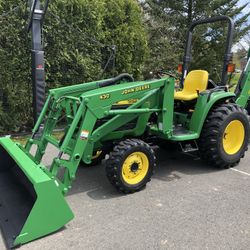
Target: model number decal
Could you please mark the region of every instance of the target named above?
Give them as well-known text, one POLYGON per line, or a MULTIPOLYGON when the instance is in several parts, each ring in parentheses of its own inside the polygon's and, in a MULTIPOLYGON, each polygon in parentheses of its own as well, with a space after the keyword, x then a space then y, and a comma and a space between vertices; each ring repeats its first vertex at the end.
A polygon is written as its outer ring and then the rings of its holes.
POLYGON ((122 95, 126 95, 132 93, 142 91, 149 89, 150 89, 151 86, 149 84, 145 84, 147 85, 140 86, 133 88, 127 89, 122 92, 122 95))
POLYGON ((104 94, 100 96, 101 101, 102 100, 105 100, 110 99, 110 94, 104 94))

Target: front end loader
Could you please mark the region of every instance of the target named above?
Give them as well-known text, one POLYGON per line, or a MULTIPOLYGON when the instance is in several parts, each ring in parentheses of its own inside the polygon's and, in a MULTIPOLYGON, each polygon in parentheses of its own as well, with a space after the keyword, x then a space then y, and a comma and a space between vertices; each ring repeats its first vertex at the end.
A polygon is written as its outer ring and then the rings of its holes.
MULTIPOLYGON (((9 138, 0 138, 0 225, 8 247, 11 248, 39 238, 58 230, 73 218, 73 214, 64 199, 76 177, 78 167, 82 164, 90 165, 101 152, 110 155, 106 161, 106 169, 107 177, 112 185, 120 191, 127 194, 142 190, 150 180, 156 166, 155 152, 150 145, 151 140, 179 143, 186 153, 192 144, 199 151, 202 158, 214 166, 224 168, 234 167, 244 155, 247 150, 250 134, 249 117, 245 109, 247 103, 239 100, 249 94, 250 85, 249 76, 241 85, 240 93, 231 93, 226 85, 209 85, 209 73, 203 70, 188 71, 189 53, 191 47, 188 44, 183 74, 183 88, 175 91, 175 79, 171 76, 155 80, 135 82, 131 76, 124 74, 112 79, 98 81, 50 90, 47 100, 33 130, 32 136, 24 147, 14 142, 9 138), (49 166, 45 166, 42 161, 49 143, 58 149, 58 153, 49 166), (64 129, 60 138, 54 136, 53 131, 59 127, 64 129)), ((229 21, 229 48, 231 44, 231 40, 233 24, 230 18, 224 17, 203 20, 192 25, 192 29, 197 25, 210 22, 221 21, 229 21)), ((227 50, 224 68, 231 62, 227 50)), ((226 76, 223 72, 223 78, 226 82, 226 76)), ((189 34, 189 40, 193 37, 189 34)))

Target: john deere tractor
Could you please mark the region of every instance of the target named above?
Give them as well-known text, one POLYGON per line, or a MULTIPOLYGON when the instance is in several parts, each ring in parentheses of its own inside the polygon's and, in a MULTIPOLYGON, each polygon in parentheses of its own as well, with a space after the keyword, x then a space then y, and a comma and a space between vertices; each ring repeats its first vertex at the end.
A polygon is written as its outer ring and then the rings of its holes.
POLYGON ((135 82, 129 74, 123 74, 113 79, 103 80, 50 90, 48 98, 37 122, 33 130, 33 134, 24 147, 7 138, 0 138, 0 223, 7 245, 13 247, 20 245, 54 232, 62 227, 74 217, 64 198, 76 177, 77 168, 81 164, 89 164, 99 156, 101 151, 108 156, 106 162, 106 173, 110 183, 120 191, 127 194, 142 190, 150 180, 156 166, 156 159, 154 151, 148 143, 153 137, 161 141, 180 143, 184 151, 191 149, 199 150, 201 157, 212 165, 221 168, 229 168, 235 166, 244 155, 248 147, 250 129, 249 118, 246 108, 248 104, 250 84, 250 59, 243 73, 235 93, 230 92, 227 83, 228 71, 231 71, 231 50, 233 35, 233 21, 229 17, 221 16, 192 23, 189 31, 182 73, 181 90, 175 90, 175 80, 171 75, 161 79, 135 82), (228 23, 228 30, 227 43, 221 79, 217 84, 209 79, 209 72, 200 69, 189 71, 191 56, 192 32, 197 25, 224 21, 228 23), (49 167, 43 165, 41 161, 46 151, 48 144, 52 144, 58 149, 58 153, 49 167), (64 135, 59 139, 53 136, 53 130, 60 124, 65 124, 64 135))

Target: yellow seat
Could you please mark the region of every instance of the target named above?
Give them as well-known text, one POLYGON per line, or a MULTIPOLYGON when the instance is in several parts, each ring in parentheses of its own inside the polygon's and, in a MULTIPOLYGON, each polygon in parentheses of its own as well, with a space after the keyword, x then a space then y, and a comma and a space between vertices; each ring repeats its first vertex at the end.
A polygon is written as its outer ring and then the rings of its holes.
POLYGON ((198 93, 199 93, 207 89, 209 75, 207 71, 201 70, 195 70, 190 72, 189 73, 184 82, 184 87, 182 91, 179 91, 175 93, 175 100, 188 101, 190 101, 198 98, 198 93))

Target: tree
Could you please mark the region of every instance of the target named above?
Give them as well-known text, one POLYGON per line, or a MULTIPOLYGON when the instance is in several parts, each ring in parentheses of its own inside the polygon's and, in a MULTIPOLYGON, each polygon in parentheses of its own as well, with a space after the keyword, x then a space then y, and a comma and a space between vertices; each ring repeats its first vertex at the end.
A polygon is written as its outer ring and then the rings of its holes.
MULTIPOLYGON (((46 76, 47 88, 51 88, 91 81, 106 77, 109 78, 118 73, 127 72, 134 75, 138 79, 142 78, 142 73, 147 47, 147 40, 146 33, 142 24, 142 12, 136 0, 56 0, 51 2, 45 23, 44 34, 46 65, 46 76), (117 45, 116 66, 113 70, 112 61, 104 75, 103 70, 113 45, 117 45)), ((30 40, 25 29, 28 16, 27 9, 27 1, 21 0, 0 1, 0 13, 9 13, 0 17, 0 133, 6 130, 10 132, 28 130, 32 125, 32 105, 30 49, 30 40)))
MULTIPOLYGON (((246 46, 250 49, 250 32, 248 32, 248 34, 244 37, 243 41, 246 46)), ((243 45, 243 47, 244 47, 244 46, 243 45)))
POLYGON ((108 77, 115 75, 122 72, 128 72, 137 78, 141 78, 142 72, 142 66, 144 63, 144 58, 147 48, 146 34, 141 21, 142 13, 136 1, 132 0, 107 1, 95 0, 91 1, 85 0, 78 1, 72 0, 61 0, 53 2, 50 8, 50 13, 54 13, 47 20, 47 24, 45 28, 45 33, 47 65, 47 75, 49 87, 55 87, 57 83, 74 84, 80 82, 96 80, 103 77, 108 77), (112 61, 105 75, 103 76, 102 72, 114 44, 116 47, 116 62, 115 69, 112 68, 112 61))
MULTIPOLYGON (((166 29, 167 38, 175 41, 175 47, 180 48, 184 51, 184 45, 186 38, 186 33, 189 25, 193 21, 212 16, 219 15, 226 15, 233 18, 236 24, 234 43, 238 42, 250 30, 250 26, 247 22, 250 13, 242 14, 244 9, 246 9, 247 5, 246 3, 239 7, 238 0, 210 0, 206 1, 200 0, 183 0, 179 1, 151 0, 145 0, 142 4, 151 10, 151 16, 156 17, 160 15, 161 20, 160 23, 165 23, 168 31, 166 29)), ((196 29, 194 36, 193 49, 193 62, 190 68, 200 68, 207 69, 215 79, 217 74, 213 74, 215 68, 221 70, 223 60, 226 26, 222 24, 216 24, 209 26, 204 26, 196 29)), ((172 59, 172 54, 167 50, 160 53, 163 55, 168 54, 169 60, 170 63, 172 59)), ((161 55, 159 54, 154 57, 161 57, 161 55)))
POLYGON ((167 70, 168 71, 175 69, 177 64, 178 64, 181 51, 180 47, 175 43, 181 39, 173 27, 169 18, 165 13, 159 6, 148 1, 143 1, 145 2, 141 2, 144 13, 144 24, 147 30, 148 36, 148 43, 149 51, 145 65, 144 74, 145 77, 148 78, 152 77, 151 73, 167 70))
POLYGON ((31 124, 30 113, 31 100, 30 96, 31 90, 30 81, 31 83, 30 74, 30 53, 29 40, 25 28, 25 20, 27 19, 26 4, 20 1, 20 5, 16 9, 17 3, 13 0, 8 1, 0 1, 0 13, 4 13, 0 19, 0 82, 0 132, 9 129, 12 131, 16 131, 19 129, 31 124))

